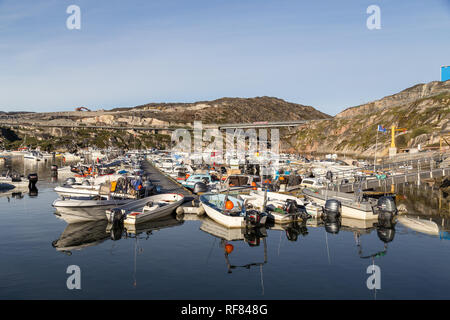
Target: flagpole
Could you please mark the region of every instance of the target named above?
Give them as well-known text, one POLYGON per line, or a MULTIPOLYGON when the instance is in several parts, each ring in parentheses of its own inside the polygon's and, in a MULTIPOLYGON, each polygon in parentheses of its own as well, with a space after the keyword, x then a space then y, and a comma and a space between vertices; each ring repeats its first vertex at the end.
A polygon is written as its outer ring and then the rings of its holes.
POLYGON ((378 137, 379 127, 377 127, 376 140, 376 146, 374 160, 374 170, 373 168, 374 174, 376 170, 375 167, 376 168, 377 152, 378 137))

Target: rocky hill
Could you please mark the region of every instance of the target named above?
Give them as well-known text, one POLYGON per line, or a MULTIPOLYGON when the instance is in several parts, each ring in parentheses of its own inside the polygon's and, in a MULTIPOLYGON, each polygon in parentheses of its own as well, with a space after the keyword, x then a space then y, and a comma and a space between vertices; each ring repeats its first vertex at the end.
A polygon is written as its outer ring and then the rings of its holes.
POLYGON ((208 124, 213 123, 219 124, 226 123, 249 123, 257 121, 279 121, 298 120, 321 119, 331 117, 309 106, 287 102, 281 99, 270 97, 256 97, 254 98, 223 98, 212 101, 204 101, 192 103, 154 103, 143 105, 128 109, 114 109, 111 111, 120 111, 122 116, 134 116, 138 115, 143 118, 154 118, 169 124, 191 124, 195 121, 201 121, 208 124))
MULTIPOLYGON (((423 148, 439 146, 439 132, 450 130, 450 81, 442 82, 435 81, 425 84, 419 84, 400 92, 366 104, 345 109, 330 121, 320 121, 299 128, 286 134, 285 139, 292 148, 308 152, 352 154, 360 156, 373 156, 375 152, 377 126, 381 125, 388 129, 393 125, 400 128, 407 128, 407 133, 397 133, 396 142, 398 148, 407 148, 416 147, 420 144, 423 148)), ((390 134, 389 130, 385 133, 378 133, 378 155, 386 155, 390 144, 390 134)))
POLYGON ((152 103, 130 108, 118 108, 110 110, 59 112, 8 114, 0 114, 0 123, 20 124, 20 128, 12 129, 6 126, 0 135, 0 147, 13 148, 18 146, 25 141, 33 146, 39 145, 47 149, 71 146, 72 149, 89 144, 101 147, 109 146, 126 147, 131 145, 151 147, 155 146, 164 148, 170 145, 170 132, 163 128, 184 127, 192 126, 194 121, 201 121, 205 124, 240 123, 249 123, 257 121, 277 121, 323 119, 331 117, 309 106, 292 103, 274 97, 257 97, 255 98, 224 98, 211 101, 204 101, 192 103, 152 103), (162 128, 156 133, 151 134, 142 131, 124 130, 108 130, 92 129, 91 126, 147 127, 162 128), (47 125, 68 126, 68 128, 47 128, 47 125), (9 137, 20 137, 12 141, 9 137))

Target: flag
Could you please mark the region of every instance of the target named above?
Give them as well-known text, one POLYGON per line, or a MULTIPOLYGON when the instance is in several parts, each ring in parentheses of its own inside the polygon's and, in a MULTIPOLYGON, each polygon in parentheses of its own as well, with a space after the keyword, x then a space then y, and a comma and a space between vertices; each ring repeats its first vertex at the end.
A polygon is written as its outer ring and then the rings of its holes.
POLYGON ((386 132, 387 131, 385 127, 384 129, 384 126, 380 125, 378 125, 378 129, 376 129, 380 132, 386 132))

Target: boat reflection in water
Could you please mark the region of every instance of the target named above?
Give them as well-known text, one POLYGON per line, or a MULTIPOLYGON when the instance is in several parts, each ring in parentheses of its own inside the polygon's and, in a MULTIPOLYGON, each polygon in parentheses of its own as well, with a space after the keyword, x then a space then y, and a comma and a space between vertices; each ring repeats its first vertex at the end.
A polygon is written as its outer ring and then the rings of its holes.
MULTIPOLYGON (((295 242, 298 241, 299 236, 307 237, 308 233, 308 229, 307 226, 318 226, 317 219, 311 219, 313 220, 302 221, 294 221, 289 223, 283 224, 276 224, 271 227, 270 230, 279 231, 284 232, 286 236, 287 240, 295 242)), ((281 233, 280 236, 281 238, 281 233)))
POLYGON ((228 228, 219 224, 207 217, 201 217, 202 223, 199 229, 221 240, 220 241, 219 248, 223 250, 227 268, 227 272, 231 274, 234 270, 241 269, 245 269, 249 270, 253 267, 259 267, 261 278, 262 295, 264 295, 263 267, 267 262, 267 244, 266 242, 267 232, 265 227, 257 228, 228 228), (236 247, 231 242, 244 241, 251 247, 260 247, 261 240, 262 239, 264 251, 263 252, 263 257, 262 261, 250 262, 246 264, 238 265, 231 263, 231 256, 236 247))
MULTIPOLYGON (((73 223, 69 223, 58 239, 52 242, 52 246, 58 251, 66 254, 71 255, 73 250, 81 250, 85 248, 98 245, 109 239, 115 241, 122 239, 134 239, 134 277, 133 286, 137 286, 136 270, 137 262, 137 256, 143 252, 143 248, 139 244, 139 240, 148 240, 154 232, 163 229, 181 225, 185 222, 176 219, 170 216, 136 225, 127 225, 126 229, 123 224, 111 224, 105 219, 101 220, 79 222, 73 223)), ((67 217, 64 214, 60 215, 54 214, 63 219, 67 217)), ((68 214, 68 220, 71 221, 71 214, 68 214)))
POLYGON ((115 224, 107 223, 106 231, 110 236, 112 240, 118 240, 122 238, 133 238, 148 239, 154 231, 158 231, 162 229, 169 228, 182 225, 185 222, 182 220, 178 220, 171 216, 166 216, 166 217, 134 225, 129 225, 127 224, 124 228, 123 224, 115 224))
POLYGON ((68 224, 63 232, 58 239, 52 242, 52 246, 58 251, 71 255, 73 250, 81 250, 87 247, 95 246, 103 242, 109 238, 109 234, 106 233, 107 223, 106 218, 105 220, 95 221, 88 221, 68 224))
POLYGON ((114 224, 108 223, 106 230, 112 240, 116 241, 122 239, 128 239, 126 238, 134 239, 134 261, 133 284, 134 287, 137 287, 137 274, 136 270, 137 266, 137 256, 143 253, 143 249, 138 242, 141 240, 148 240, 153 233, 153 232, 158 231, 164 229, 182 225, 185 222, 182 220, 178 220, 171 216, 167 216, 162 218, 135 225, 131 225, 127 224, 125 228, 124 223, 118 223, 114 224))

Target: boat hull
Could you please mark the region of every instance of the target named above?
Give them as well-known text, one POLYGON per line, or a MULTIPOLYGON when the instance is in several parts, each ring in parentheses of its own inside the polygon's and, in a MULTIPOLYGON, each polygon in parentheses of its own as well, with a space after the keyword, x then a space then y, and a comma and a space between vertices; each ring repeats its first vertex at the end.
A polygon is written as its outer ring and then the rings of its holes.
MULTIPOLYGON (((341 201, 342 207, 342 211, 341 213, 342 217, 365 220, 378 220, 378 214, 374 214, 369 205, 365 204, 357 203, 353 203, 350 205, 345 201, 341 201)), ((326 197, 322 195, 320 191, 316 193, 316 192, 305 190, 303 191, 307 197, 314 201, 317 205, 324 206, 326 201, 326 197)), ((334 199, 341 200, 340 198, 336 198, 330 193, 328 199, 334 199)))
MULTIPOLYGON (((124 221, 123 221, 125 225, 134 225, 136 224, 150 221, 171 215, 184 201, 184 196, 180 194, 172 194, 161 194, 148 197, 138 200, 133 201, 125 205, 113 208, 116 210, 120 210, 126 214, 124 221), (144 206, 150 201, 154 202, 163 201, 174 201, 155 210, 151 211, 142 211, 144 206), (139 210, 139 212, 135 212, 139 210), (132 213, 136 213, 135 215, 132 213)), ((111 220, 111 216, 112 210, 106 210, 106 216, 109 222, 111 220)))
POLYGON ((222 213, 212 205, 209 201, 208 197, 212 197, 216 196, 218 197, 224 195, 216 195, 212 196, 212 195, 206 196, 208 195, 204 195, 199 198, 206 213, 210 218, 216 222, 229 228, 241 228, 245 227, 245 222, 244 217, 240 216, 229 216, 222 213))

